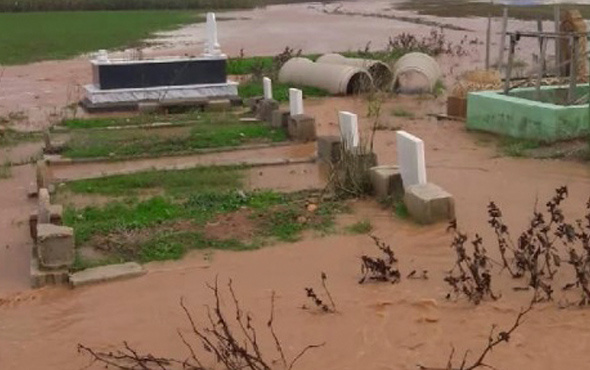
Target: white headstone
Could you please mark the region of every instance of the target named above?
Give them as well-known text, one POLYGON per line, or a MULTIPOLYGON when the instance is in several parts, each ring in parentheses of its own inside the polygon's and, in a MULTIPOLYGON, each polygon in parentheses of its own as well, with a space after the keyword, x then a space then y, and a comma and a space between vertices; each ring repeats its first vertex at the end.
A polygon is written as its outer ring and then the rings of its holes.
POLYGON ((206 39, 205 54, 209 56, 216 56, 221 55, 220 46, 218 42, 217 26, 215 13, 209 12, 207 13, 206 30, 206 39))
POLYGON ((416 185, 423 185, 427 183, 426 172, 424 149, 424 142, 420 139, 404 131, 397 131, 396 135, 397 149, 397 158, 404 186, 405 187, 416 185))
POLYGON ((96 55, 95 59, 100 62, 108 62, 109 60, 108 54, 107 50, 103 49, 100 49, 96 55))
POLYGON ((300 115, 304 113, 303 108, 303 95, 301 90, 293 88, 289 88, 289 96, 290 112, 291 116, 298 115, 300 115))
POLYGON ((269 78, 264 76, 263 81, 264 99, 269 100, 273 99, 272 84, 272 80, 269 78))
POLYGON ((339 111, 339 124, 341 136, 344 144, 344 148, 350 150, 359 146, 360 145, 360 141, 358 125, 358 119, 357 115, 349 112, 343 111, 339 111))

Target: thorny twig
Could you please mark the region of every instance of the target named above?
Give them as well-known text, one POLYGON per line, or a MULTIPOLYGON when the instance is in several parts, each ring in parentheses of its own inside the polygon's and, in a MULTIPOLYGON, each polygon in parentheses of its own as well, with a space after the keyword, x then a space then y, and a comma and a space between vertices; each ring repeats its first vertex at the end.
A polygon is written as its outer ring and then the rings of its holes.
POLYGON ((467 357, 469 354, 469 350, 465 351, 461 364, 457 367, 453 366, 453 360, 455 349, 452 348, 446 367, 430 367, 421 365, 417 365, 420 370, 473 370, 479 368, 487 368, 494 369, 494 367, 484 362, 486 357, 495 347, 504 342, 508 342, 513 332, 521 325, 523 317, 531 311, 535 302, 537 302, 536 296, 534 297, 527 308, 521 310, 512 326, 507 330, 501 331, 495 335, 496 326, 493 325, 488 338, 488 342, 486 346, 477 358, 469 364, 467 364, 467 357))
MULTIPOLYGON (((323 312, 328 313, 336 313, 336 306, 330 292, 326 284, 327 276, 323 271, 321 274, 322 285, 324 292, 326 296, 330 302, 330 305, 324 302, 316 293, 313 288, 305 288, 306 295, 314 304, 318 308, 323 312)), ((306 309, 307 307, 304 305, 302 308, 306 309)))
MULTIPOLYGON (((221 363, 226 370, 267 370, 276 369, 274 360, 269 358, 270 355, 262 352, 253 322, 252 316, 242 310, 230 280, 228 286, 233 303, 234 321, 230 323, 221 303, 221 295, 216 278, 214 285, 207 285, 213 293, 216 304, 211 308, 207 306, 207 317, 210 325, 202 329, 198 328, 191 314, 181 297, 180 304, 189 322, 192 333, 201 343, 205 352, 213 355, 216 362, 221 363), (235 332, 232 328, 239 328, 235 332)), ((178 331, 181 340, 190 352, 190 356, 185 360, 181 360, 162 357, 156 357, 150 354, 141 355, 124 341, 124 350, 113 352, 102 352, 96 351, 89 347, 79 344, 78 351, 87 353, 92 359, 91 364, 96 362, 124 370, 170 370, 174 369, 191 370, 206 370, 193 347, 184 335, 178 331)), ((309 345, 304 348, 288 363, 283 348, 274 328, 274 309, 275 295, 273 291, 271 298, 270 318, 267 322, 267 327, 273 338, 276 350, 278 352, 283 369, 291 370, 300 358, 311 349, 322 347, 326 343, 309 345)))
POLYGON ((385 255, 384 258, 367 256, 365 255, 361 256, 362 265, 361 266, 361 271, 363 275, 359 282, 361 284, 369 280, 396 283, 401 280, 401 275, 396 266, 398 261, 396 258, 394 253, 390 246, 381 241, 378 237, 371 235, 371 237, 376 245, 381 251, 385 255))

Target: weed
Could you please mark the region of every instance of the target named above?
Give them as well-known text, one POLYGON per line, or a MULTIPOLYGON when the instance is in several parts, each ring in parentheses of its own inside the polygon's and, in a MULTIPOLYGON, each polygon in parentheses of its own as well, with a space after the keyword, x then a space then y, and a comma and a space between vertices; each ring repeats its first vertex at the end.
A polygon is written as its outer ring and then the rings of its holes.
POLYGON ((375 244, 384 255, 384 257, 371 257, 364 254, 361 258, 362 263, 361 266, 361 271, 363 275, 359 282, 361 284, 367 281, 389 282, 393 284, 398 283, 401 279, 401 275, 396 266, 398 261, 391 247, 375 236, 371 236, 375 244))
POLYGON ((283 130, 271 128, 262 124, 242 123, 234 115, 211 116, 207 115, 189 128, 181 128, 177 134, 160 134, 156 131, 150 130, 134 129, 110 131, 77 131, 73 133, 67 144, 63 154, 68 157, 75 158, 109 157, 114 159, 123 157, 146 156, 158 156, 167 154, 182 153, 209 148, 232 147, 250 143, 267 142, 278 142, 286 140, 286 134, 283 130))
POLYGON ((525 157, 528 150, 539 148, 541 145, 541 143, 537 141, 528 140, 512 138, 505 138, 500 142, 500 147, 503 153, 508 156, 517 157, 525 157))
MULTIPOLYGON (((306 295, 318 309, 325 313, 336 313, 336 306, 334 302, 330 292, 326 284, 327 279, 327 275, 323 272, 321 274, 322 286, 326 297, 323 301, 319 295, 315 292, 313 288, 305 288, 306 295), (329 300, 329 304, 325 302, 326 298, 329 300)), ((305 305, 301 308, 306 309, 308 308, 305 305)))
POLYGON ((362 220, 364 221, 359 221, 351 225, 346 228, 348 232, 355 234, 367 234, 371 232, 373 228, 372 224, 371 224, 370 220, 362 220))
POLYGON ((415 117, 414 113, 408 111, 403 108, 401 108, 397 107, 399 108, 394 108, 392 111, 392 115, 396 117, 414 118, 415 117))
POLYGON ((396 200, 394 203, 394 214, 398 217, 402 219, 408 219, 409 217, 409 212, 403 200, 396 200))
POLYGON ((12 170, 10 161, 6 160, 3 164, 0 165, 0 179, 6 179, 11 177, 12 175, 12 170))

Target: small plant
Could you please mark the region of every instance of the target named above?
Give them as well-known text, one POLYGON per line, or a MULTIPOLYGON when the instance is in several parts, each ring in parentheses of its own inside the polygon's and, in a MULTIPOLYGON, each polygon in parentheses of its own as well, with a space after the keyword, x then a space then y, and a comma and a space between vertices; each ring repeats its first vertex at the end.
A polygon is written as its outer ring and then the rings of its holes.
POLYGON ((7 160, 2 164, 0 166, 0 179, 6 179, 12 177, 11 162, 7 160))
POLYGON ((403 108, 399 108, 400 107, 393 109, 392 114, 392 115, 396 117, 413 118, 415 117, 414 113, 408 111, 403 108))
MULTIPOLYGON (((323 346, 324 344, 308 345, 295 356, 291 361, 287 361, 282 345, 274 329, 274 308, 275 294, 272 292, 270 315, 266 325, 273 339, 275 348, 279 359, 271 358, 272 354, 262 352, 253 315, 242 310, 230 280, 228 286, 233 306, 233 312, 227 312, 227 308, 223 308, 221 294, 216 280, 213 286, 208 285, 214 295, 215 303, 213 308, 207 308, 208 327, 199 329, 190 311, 181 297, 180 304, 189 322, 193 338, 199 341, 206 353, 210 355, 227 370, 268 370, 280 368, 287 370, 293 369, 299 359, 309 350, 323 346)), ((181 340, 188 350, 190 354, 188 358, 182 360, 163 357, 157 357, 150 354, 141 355, 124 341, 124 349, 113 352, 100 352, 82 344, 78 344, 78 352, 88 354, 92 361, 119 369, 174 369, 207 370, 196 350, 179 330, 178 332, 181 340)))
POLYGON ((535 299, 533 299, 529 307, 520 311, 514 323, 509 329, 495 333, 496 327, 497 326, 493 325, 487 340, 487 345, 474 361, 468 362, 467 359, 470 352, 468 349, 464 354, 461 363, 457 366, 453 364, 455 351, 453 347, 452 349, 447 364, 443 367, 430 367, 421 365, 417 365, 420 370, 472 370, 481 368, 496 369, 485 362, 487 355, 497 346, 502 343, 509 342, 512 334, 521 324, 523 319, 532 309, 535 299))
MULTIPOLYGON (((323 272, 321 274, 322 286, 325 294, 330 304, 326 303, 325 298, 323 301, 314 290, 313 288, 305 288, 306 295, 321 312, 328 313, 336 313, 336 306, 334 302, 330 292, 326 284, 327 279, 327 275, 323 272)), ((306 309, 308 308, 305 305, 301 308, 306 309)))
POLYGON ((347 227, 347 231, 354 234, 366 234, 372 231, 373 227, 370 221, 371 220, 364 220, 355 223, 347 227))
POLYGON ((444 279, 452 288, 452 292, 447 294, 447 299, 450 299, 453 293, 457 296, 464 295, 472 302, 477 305, 484 299, 488 297, 494 300, 498 298, 493 292, 491 288, 492 279, 491 272, 491 261, 487 256, 485 248, 482 247, 483 239, 478 235, 472 240, 473 251, 470 255, 465 245, 468 239, 466 235, 459 232, 457 229, 456 221, 452 221, 449 228, 454 230, 455 234, 452 245, 457 257, 455 264, 453 268, 444 279))
POLYGON ((382 241, 378 237, 370 235, 375 244, 384 255, 384 257, 372 257, 365 255, 361 256, 361 272, 363 275, 359 282, 359 285, 368 281, 389 282, 393 284, 398 283, 401 279, 401 275, 396 265, 397 265, 398 261, 391 247, 382 241))

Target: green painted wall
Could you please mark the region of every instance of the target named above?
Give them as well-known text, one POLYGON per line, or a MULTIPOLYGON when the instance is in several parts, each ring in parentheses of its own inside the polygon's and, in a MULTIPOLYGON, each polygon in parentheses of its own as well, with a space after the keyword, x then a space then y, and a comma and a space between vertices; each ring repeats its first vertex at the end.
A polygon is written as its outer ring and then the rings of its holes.
MULTIPOLYGON (((534 88, 515 89, 511 96, 506 96, 498 92, 489 91, 468 93, 467 120, 466 125, 468 129, 485 131, 518 138, 549 142, 584 137, 590 134, 589 108, 587 104, 574 106, 566 106, 530 100, 518 96, 526 96, 534 90, 534 88)), ((542 96, 549 97, 554 93, 555 97, 563 87, 542 87, 542 96)), ((579 92, 583 91, 580 86, 579 92)))

